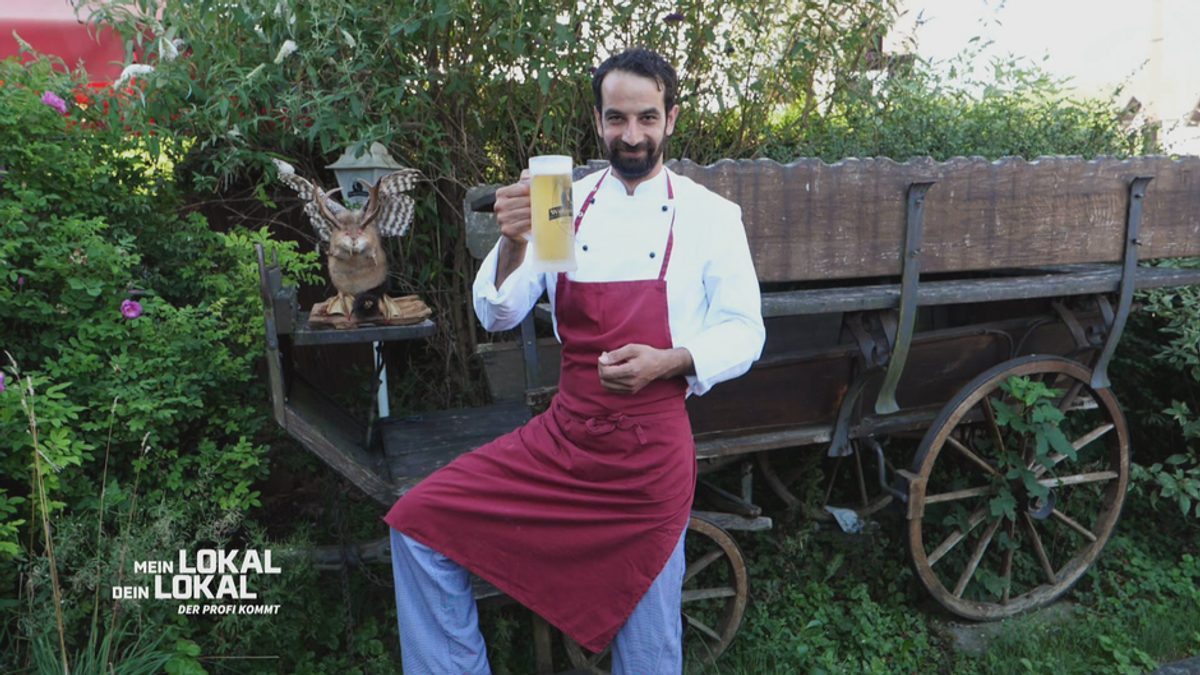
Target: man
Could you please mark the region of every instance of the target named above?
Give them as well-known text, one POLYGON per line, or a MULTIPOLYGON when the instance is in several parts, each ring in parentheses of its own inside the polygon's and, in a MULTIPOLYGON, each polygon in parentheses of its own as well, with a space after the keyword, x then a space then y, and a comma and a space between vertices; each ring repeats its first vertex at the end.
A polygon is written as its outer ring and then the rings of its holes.
POLYGON ((385 520, 391 525, 404 669, 407 674, 489 673, 466 569, 486 579, 595 652, 614 642, 614 674, 658 675, 682 672, 680 599, 684 568, 683 543, 694 491, 697 462, 684 400, 745 372, 760 355, 764 339, 759 291, 738 207, 662 166, 664 151, 678 116, 676 72, 658 54, 639 48, 608 58, 595 73, 596 123, 608 151, 611 167, 574 184, 577 271, 555 275, 534 273, 523 235, 531 230, 529 184, 522 182, 498 190, 495 208, 503 236, 483 263, 474 286, 476 314, 489 331, 517 326, 545 291, 551 299, 556 333, 563 345, 559 390, 549 410, 520 429, 462 457, 425 480, 397 502, 385 520))

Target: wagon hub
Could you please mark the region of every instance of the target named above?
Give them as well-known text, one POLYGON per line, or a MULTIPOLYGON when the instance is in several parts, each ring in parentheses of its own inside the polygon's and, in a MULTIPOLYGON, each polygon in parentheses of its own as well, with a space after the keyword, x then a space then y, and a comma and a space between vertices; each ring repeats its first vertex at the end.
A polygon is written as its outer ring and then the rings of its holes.
POLYGON ((1037 520, 1043 520, 1050 517, 1056 506, 1057 497, 1053 488, 1046 496, 1037 496, 1030 494, 1027 487, 1019 481, 1011 481, 1008 485, 1016 497, 1019 509, 1024 510, 1033 518, 1037 520))
POLYGON ((1049 517, 1055 509, 1056 497, 1056 493, 1052 491, 1044 497, 1030 496, 1025 507, 1032 518, 1039 520, 1043 520, 1049 517))

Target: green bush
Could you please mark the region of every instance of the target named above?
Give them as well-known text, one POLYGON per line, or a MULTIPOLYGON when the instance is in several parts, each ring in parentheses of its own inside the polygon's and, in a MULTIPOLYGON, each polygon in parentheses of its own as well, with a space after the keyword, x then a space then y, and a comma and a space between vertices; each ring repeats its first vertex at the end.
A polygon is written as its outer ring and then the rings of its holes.
POLYGON ((50 512, 93 513, 103 490, 117 504, 130 496, 136 475, 143 503, 169 503, 180 512, 196 509, 244 510, 259 503, 255 482, 267 475, 267 393, 255 376, 262 356, 262 326, 254 243, 273 245, 288 274, 304 276, 313 270, 313 255, 296 254, 294 246, 271 241, 266 231, 213 232, 198 214, 180 215, 182 203, 169 175, 148 154, 144 140, 106 123, 100 105, 85 110, 73 100, 85 74, 60 75, 46 59, 27 68, 10 59, 0 65, 0 221, 0 344, 6 352, 4 390, 0 397, 0 531, 0 578, 6 599, 18 595, 11 560, 36 558, 42 551, 28 531, 34 469, 33 416, 50 512), (65 115, 41 100, 45 90, 71 102, 65 115))

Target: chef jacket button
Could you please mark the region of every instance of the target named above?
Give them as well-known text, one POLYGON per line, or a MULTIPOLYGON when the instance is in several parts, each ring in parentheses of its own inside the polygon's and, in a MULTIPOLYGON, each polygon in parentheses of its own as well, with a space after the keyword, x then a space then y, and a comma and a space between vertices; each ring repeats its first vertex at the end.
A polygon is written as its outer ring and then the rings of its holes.
POLYGON ((587 250, 588 252, 588 247, 586 244, 582 246, 582 250, 586 252, 587 250))
POLYGON ((656 254, 654 253, 656 252, 650 252, 649 256, 650 258, 654 258, 656 254))
POLYGON ((667 205, 663 205, 662 207, 662 211, 665 212, 668 210, 668 206, 667 205))

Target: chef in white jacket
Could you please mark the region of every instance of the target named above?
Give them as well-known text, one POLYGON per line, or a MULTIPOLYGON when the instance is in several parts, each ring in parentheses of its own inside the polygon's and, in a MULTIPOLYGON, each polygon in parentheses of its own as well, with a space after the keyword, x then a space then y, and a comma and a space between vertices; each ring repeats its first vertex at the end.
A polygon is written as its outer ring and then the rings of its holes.
MULTIPOLYGON (((740 207, 663 166, 655 175, 629 189, 620 181, 606 179, 597 192, 585 220, 576 237, 577 271, 566 274, 576 282, 602 282, 653 279, 659 274, 671 220, 666 184, 669 175, 675 194, 674 247, 666 277, 670 328, 675 347, 689 351, 695 372, 686 376, 690 395, 702 395, 715 384, 742 375, 760 355, 765 336, 761 312, 761 297, 741 218, 740 207)), ((557 274, 534 273, 530 255, 497 289, 495 282, 501 242, 483 260, 474 285, 474 309, 486 331, 504 331, 518 326, 544 293, 554 302, 557 274)), ((573 184, 573 202, 578 209, 603 174, 601 170, 573 184)))
POLYGON ((597 125, 609 153, 610 167, 574 183, 577 272, 550 274, 535 273, 523 236, 530 228, 529 183, 523 182, 498 190, 495 209, 504 235, 483 262, 475 283, 475 310, 486 330, 498 331, 516 327, 545 292, 552 301, 555 333, 563 344, 559 390, 549 410, 521 428, 455 460, 402 497, 385 519, 393 529, 392 547, 405 673, 489 673, 466 570, 486 579, 594 652, 613 644, 613 673, 670 675, 682 672, 680 601, 685 562, 683 544, 696 478, 695 450, 683 400, 746 372, 760 355, 765 338, 759 288, 738 206, 664 167, 663 152, 677 117, 675 70, 657 54, 637 48, 612 57, 600 66, 593 80, 597 125))

